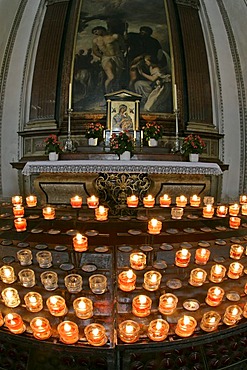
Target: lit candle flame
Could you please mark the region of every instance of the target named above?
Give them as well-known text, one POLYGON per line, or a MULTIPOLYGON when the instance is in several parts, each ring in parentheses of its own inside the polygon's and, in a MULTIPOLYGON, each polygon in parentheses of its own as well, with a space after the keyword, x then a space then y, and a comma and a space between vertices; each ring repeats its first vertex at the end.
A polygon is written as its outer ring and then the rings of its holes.
POLYGON ((71 331, 71 326, 67 323, 65 323, 64 326, 64 331, 68 332, 71 331))
POLYGON ((128 270, 126 273, 127 278, 130 279, 133 277, 133 271, 132 270, 128 270))
POLYGON ((127 324, 126 327, 126 333, 129 334, 133 333, 133 325, 129 324, 127 324))
POLYGON ((139 298, 140 304, 145 304, 147 300, 145 296, 144 295, 140 295, 139 298))

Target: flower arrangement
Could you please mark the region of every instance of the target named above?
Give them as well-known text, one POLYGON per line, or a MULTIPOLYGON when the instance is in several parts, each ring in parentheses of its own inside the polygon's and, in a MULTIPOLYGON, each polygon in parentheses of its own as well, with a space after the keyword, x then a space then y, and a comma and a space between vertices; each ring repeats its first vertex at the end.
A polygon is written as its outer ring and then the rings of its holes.
POLYGON ((193 153, 196 154, 201 154, 206 146, 205 142, 203 140, 199 135, 195 134, 191 134, 184 138, 183 143, 181 149, 182 153, 186 155, 187 154, 193 153))
POLYGON ((100 123, 93 123, 93 122, 89 124, 85 135, 87 139, 92 138, 96 138, 101 139, 103 135, 104 126, 100 123))
POLYGON ((124 131, 122 132, 118 133, 120 134, 113 133, 110 139, 110 147, 111 151, 112 151, 120 156, 121 153, 122 155, 125 151, 129 151, 131 153, 131 157, 134 149, 134 146, 133 141, 131 137, 128 133, 128 131, 124 131))
POLYGON ((143 129, 143 135, 145 140, 148 141, 149 139, 153 139, 157 140, 162 137, 162 127, 154 121, 152 122, 146 122, 145 126, 141 129, 143 129))
POLYGON ((60 141, 59 143, 57 136, 55 134, 51 134, 44 140, 45 144, 45 154, 49 154, 50 152, 61 153, 62 151, 61 147, 60 146, 60 141))

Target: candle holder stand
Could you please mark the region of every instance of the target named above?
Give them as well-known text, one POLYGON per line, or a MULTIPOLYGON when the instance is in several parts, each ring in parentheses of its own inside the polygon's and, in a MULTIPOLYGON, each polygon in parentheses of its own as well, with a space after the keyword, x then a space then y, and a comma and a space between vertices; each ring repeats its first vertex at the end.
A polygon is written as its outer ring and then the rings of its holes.
POLYGON ((64 151, 67 152, 71 152, 75 151, 74 143, 73 142, 71 138, 71 114, 73 110, 71 108, 67 110, 68 116, 68 131, 67 138, 64 145, 64 151))

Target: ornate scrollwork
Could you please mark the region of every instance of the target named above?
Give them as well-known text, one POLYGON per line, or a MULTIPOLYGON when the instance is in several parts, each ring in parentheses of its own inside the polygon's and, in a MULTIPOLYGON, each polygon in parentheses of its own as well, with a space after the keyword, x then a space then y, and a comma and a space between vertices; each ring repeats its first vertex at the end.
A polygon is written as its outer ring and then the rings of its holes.
POLYGON ((138 194, 140 201, 147 192, 151 184, 151 181, 147 174, 139 173, 100 173, 97 179, 95 184, 101 199, 105 201, 111 210, 111 214, 132 214, 133 210, 127 208, 126 199, 128 195, 134 194, 138 194))

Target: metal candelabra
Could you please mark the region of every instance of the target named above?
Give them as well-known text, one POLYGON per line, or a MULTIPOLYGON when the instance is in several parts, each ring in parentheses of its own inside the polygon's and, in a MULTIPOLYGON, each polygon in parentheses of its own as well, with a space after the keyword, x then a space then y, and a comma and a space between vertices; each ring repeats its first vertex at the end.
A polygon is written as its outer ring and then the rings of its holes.
POLYGON ((175 141, 173 149, 172 147, 172 152, 175 153, 180 151, 179 135, 178 124, 178 120, 179 110, 177 109, 174 110, 175 116, 176 132, 175 137, 175 141))
POLYGON ((67 138, 64 145, 64 151, 71 152, 75 149, 74 148, 73 142, 71 138, 71 114, 73 110, 70 108, 67 110, 68 114, 68 131, 67 138))

